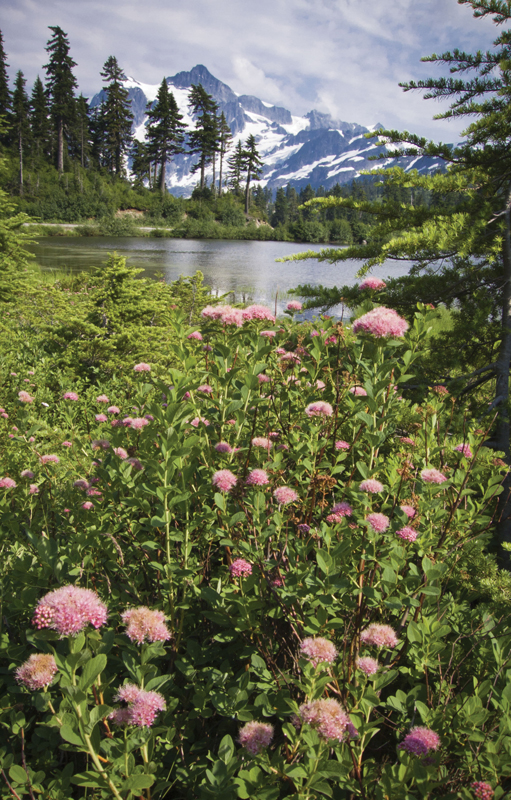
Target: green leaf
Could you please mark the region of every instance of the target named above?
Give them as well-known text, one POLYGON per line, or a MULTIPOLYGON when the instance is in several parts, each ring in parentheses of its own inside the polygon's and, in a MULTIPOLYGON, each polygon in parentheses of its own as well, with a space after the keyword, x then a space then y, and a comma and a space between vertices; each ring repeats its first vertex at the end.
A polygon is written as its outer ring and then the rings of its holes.
POLYGON ((329 554, 319 549, 316 554, 316 558, 318 565, 323 573, 328 576, 330 569, 332 563, 332 559, 329 554))
POLYGON ((84 691, 92 685, 95 680, 105 668, 107 664, 107 656, 104 654, 100 654, 86 663, 79 681, 79 686, 84 691))
POLYGON ((70 726, 64 724, 60 729, 60 734, 63 739, 67 742, 78 747, 84 748, 84 742, 80 736, 76 734, 70 726))
POLYGON ((12 765, 9 769, 9 775, 13 781, 19 784, 24 784, 28 782, 28 777, 26 772, 21 766, 17 765, 12 765))
POLYGON ((223 494, 219 493, 215 493, 214 496, 215 502, 217 506, 220 510, 225 512, 225 499, 223 494))
POLYGON ((225 735, 222 739, 219 746, 218 755, 221 760, 227 765, 232 759, 235 750, 233 741, 231 735, 225 735))
POLYGON ((154 778, 152 775, 136 774, 127 779, 122 786, 122 792, 132 791, 134 793, 152 786, 154 782, 154 778))

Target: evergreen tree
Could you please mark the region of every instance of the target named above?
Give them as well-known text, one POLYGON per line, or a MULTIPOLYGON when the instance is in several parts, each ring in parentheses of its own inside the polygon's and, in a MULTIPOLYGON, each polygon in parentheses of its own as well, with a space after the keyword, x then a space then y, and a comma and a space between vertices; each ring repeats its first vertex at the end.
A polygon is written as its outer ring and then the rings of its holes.
POLYGON ((52 147, 50 143, 51 135, 51 128, 49 116, 49 108, 43 84, 39 76, 37 76, 32 89, 30 104, 31 108, 30 115, 30 120, 32 135, 34 153, 36 157, 43 156, 50 156, 52 147))
POLYGON ((48 42, 46 49, 50 56, 48 64, 44 67, 47 74, 47 83, 46 88, 50 101, 50 109, 57 135, 57 167, 60 174, 64 171, 64 138, 66 130, 75 120, 75 110, 74 89, 78 86, 72 71, 76 64, 69 55, 69 42, 65 33, 59 26, 48 26, 53 33, 52 37, 48 42))
POLYGON ((104 144, 103 159, 109 171, 117 176, 121 176, 124 172, 124 157, 129 151, 132 141, 131 129, 133 120, 128 90, 121 84, 126 78, 115 57, 111 55, 105 63, 101 75, 107 84, 105 88, 106 96, 102 111, 104 132, 104 144))
POLYGON ((218 184, 220 196, 222 192, 223 162, 226 154, 230 148, 233 138, 231 130, 226 120, 224 112, 222 111, 219 122, 218 129, 218 141, 219 163, 219 180, 218 184))
POLYGON ((134 177, 133 184, 136 187, 142 187, 146 179, 151 189, 151 156, 147 144, 134 138, 130 154, 132 159, 131 168, 131 172, 134 177))
POLYGON ((15 81, 15 86, 12 101, 12 116, 13 130, 16 140, 16 144, 18 152, 19 168, 18 174, 19 178, 19 194, 23 196, 23 157, 29 143, 31 131, 29 114, 30 110, 30 106, 29 99, 25 90, 26 81, 21 71, 18 71, 15 81))
POLYGON ((228 184, 236 196, 241 195, 241 182, 245 167, 245 157, 241 140, 239 140, 233 153, 229 158, 227 162, 229 170, 228 173, 228 184))
POLYGON ((81 93, 76 102, 76 117, 73 132, 73 142, 77 157, 78 157, 82 168, 88 166, 90 150, 89 107, 87 100, 81 93))
POLYGON ((279 187, 277 190, 273 214, 271 220, 272 226, 285 225, 288 219, 288 199, 285 191, 283 187, 279 187))
POLYGON ((251 133, 247 138, 243 152, 246 175, 245 198, 245 213, 248 214, 250 202, 250 184, 251 180, 258 180, 262 173, 262 163, 257 150, 255 138, 251 133))
POLYGON ((89 120, 90 146, 90 160, 96 169, 100 169, 104 164, 105 131, 104 112, 104 103, 102 103, 89 110, 89 120))
POLYGON ((207 93, 201 84, 192 86, 189 95, 189 106, 196 118, 196 128, 189 133, 189 152, 199 154, 199 160, 192 167, 191 172, 193 173, 200 169, 200 189, 203 190, 205 185, 205 167, 213 161, 218 148, 218 128, 216 116, 218 107, 211 95, 207 93))
POLYGON ((9 66, 6 61, 7 57, 4 50, 2 34, 0 30, 0 115, 8 119, 11 107, 11 93, 9 87, 9 83, 7 71, 7 67, 9 66))
POLYGON ((180 112, 173 93, 169 91, 167 82, 164 77, 159 88, 155 104, 148 106, 147 147, 152 160, 159 165, 160 172, 159 179, 159 187, 162 194, 166 193, 166 163, 175 154, 184 152, 183 146, 185 125, 182 121, 183 116, 180 112))

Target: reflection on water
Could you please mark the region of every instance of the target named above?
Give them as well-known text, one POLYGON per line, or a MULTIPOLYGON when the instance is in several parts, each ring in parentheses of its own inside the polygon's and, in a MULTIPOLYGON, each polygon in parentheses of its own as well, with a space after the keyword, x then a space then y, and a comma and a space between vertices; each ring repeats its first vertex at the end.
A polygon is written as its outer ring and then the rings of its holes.
MULTIPOLYGON (((29 248, 35 254, 37 262, 45 269, 87 270, 102 265, 113 251, 128 258, 130 265, 142 268, 144 277, 154 277, 161 272, 169 283, 181 276, 192 276, 198 269, 204 273, 205 283, 216 293, 234 292, 234 297, 229 298, 230 302, 251 301, 274 304, 277 292, 281 311, 288 291, 298 285, 307 283, 329 287, 357 283, 356 273, 361 262, 350 261, 331 264, 311 259, 295 262, 275 263, 275 259, 307 250, 320 251, 325 245, 253 241, 197 240, 103 237, 75 237, 69 238, 44 238, 29 248)), ((378 268, 376 275, 396 277, 407 273, 410 264, 404 262, 396 265, 390 264, 378 268)))

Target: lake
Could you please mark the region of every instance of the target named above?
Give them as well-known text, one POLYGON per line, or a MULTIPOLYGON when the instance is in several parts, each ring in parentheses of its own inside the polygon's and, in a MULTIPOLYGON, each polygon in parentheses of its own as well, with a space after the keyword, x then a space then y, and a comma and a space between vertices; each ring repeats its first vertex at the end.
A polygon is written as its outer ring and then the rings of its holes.
MULTIPOLYGON (((362 263, 353 260, 332 264, 310 260, 277 264, 275 259, 307 250, 321 251, 326 245, 288 243, 282 242, 134 238, 111 237, 45 237, 29 248, 43 269, 87 270, 102 265, 113 251, 128 258, 130 265, 142 268, 144 276, 154 277, 161 272, 169 283, 181 276, 192 276, 198 269, 203 272, 206 283, 215 294, 234 293, 229 302, 259 302, 273 305, 278 291, 278 309, 282 311, 288 298, 287 292, 298 285, 307 283, 329 287, 358 283, 356 273, 362 263)), ((390 263, 377 268, 373 274, 379 277, 397 277, 407 273, 411 263, 401 262, 396 264, 390 263)))

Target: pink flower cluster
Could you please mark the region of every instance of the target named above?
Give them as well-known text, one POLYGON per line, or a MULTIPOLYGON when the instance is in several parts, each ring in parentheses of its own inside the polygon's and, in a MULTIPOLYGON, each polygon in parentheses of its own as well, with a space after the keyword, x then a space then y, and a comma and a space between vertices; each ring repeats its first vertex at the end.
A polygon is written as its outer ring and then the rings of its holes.
POLYGON ((272 443, 269 438, 263 437, 254 437, 252 440, 252 446, 258 448, 263 448, 268 450, 272 448, 272 443))
POLYGON ((268 723, 263 723, 255 721, 250 721, 243 726, 240 730, 238 740, 242 747, 244 747, 250 755, 254 756, 260 753, 262 749, 267 748, 273 739, 274 731, 273 726, 268 723))
POLYGON ((252 304, 242 311, 243 316, 243 320, 249 321, 250 320, 270 320, 273 324, 275 321, 275 317, 268 308, 262 305, 256 304, 252 304))
POLYGON ((302 641, 300 647, 300 654, 309 660, 315 668, 320 664, 325 663, 332 664, 338 656, 337 650, 332 642, 322 637, 307 638, 302 641))
POLYGON ((309 417, 327 417, 332 416, 333 412, 333 407, 327 402, 321 401, 317 401, 308 405, 305 410, 305 414, 309 417))
POLYGON ((368 277, 358 287, 361 291, 366 289, 373 290, 378 290, 382 289, 386 287, 386 283, 381 279, 374 277, 368 277))
POLYGON ((55 674, 59 671, 53 655, 41 654, 32 654, 26 662, 16 669, 15 674, 17 680, 32 691, 40 690, 52 683, 55 674))
POLYGON ((97 397, 96 398, 96 402, 101 403, 109 403, 109 398, 104 394, 102 394, 97 397))
POLYGON ((406 505, 401 505, 400 507, 402 511, 406 514, 407 517, 411 519, 412 518, 416 515, 416 511, 412 506, 406 505))
POLYGON ((341 523, 344 517, 352 516, 353 510, 351 506, 346 502, 342 502, 335 504, 330 513, 327 517, 327 521, 332 524, 336 524, 341 523))
POLYGON ((273 494, 279 505, 285 505, 289 504, 298 500, 298 496, 297 492, 290 488, 285 486, 276 488, 273 494))
POLYGON ((302 309, 302 305, 303 304, 298 301, 291 301, 287 303, 286 309, 289 311, 301 311, 302 309))
POLYGON ((266 485, 270 482, 267 474, 265 470, 261 469, 253 469, 248 475, 246 479, 246 484, 259 486, 266 485))
POLYGON ((194 331, 188 335, 186 339, 201 341, 203 340, 202 334, 198 331, 194 331))
POLYGON ((414 542, 417 539, 418 533, 417 531, 409 526, 406 526, 396 532, 397 536, 402 539, 410 542, 414 542))
POLYGON ((11 478, 7 476, 0 479, 0 488, 16 488, 17 485, 15 481, 11 478))
POLYGON ((165 623, 165 616, 163 612, 156 610, 152 610, 145 606, 129 609, 122 614, 121 618, 123 622, 127 627, 126 633, 130 640, 142 645, 146 640, 150 642, 165 641, 172 637, 165 623))
POLYGON ((276 331, 268 330, 263 330, 265 331, 261 331, 259 335, 263 337, 264 338, 274 338, 276 335, 276 331))
POLYGON ((34 612, 33 623, 38 629, 45 628, 50 628, 63 635, 75 635, 90 623, 97 629, 106 623, 107 616, 107 608, 94 591, 71 585, 66 585, 47 594, 39 601, 34 612))
POLYGON ((339 440, 335 442, 335 449, 338 450, 349 450, 350 446, 348 442, 341 440, 339 440))
POLYGON ((226 442, 221 441, 217 443, 214 447, 215 450, 220 453, 225 453, 229 454, 233 452, 233 447, 232 449, 231 445, 226 442))
POLYGON ((414 726, 406 736, 402 743, 398 744, 398 748, 418 756, 424 756, 431 752, 436 751, 440 745, 440 738, 437 733, 423 726, 414 726))
POLYGON ((39 460, 41 464, 54 463, 59 463, 60 459, 57 455, 49 454, 47 455, 42 455, 39 460))
POLYGON ((357 668, 369 676, 375 674, 378 670, 380 666, 378 661, 371 657, 362 657, 358 659, 356 664, 357 668))
POLYGON ((21 402, 26 403, 31 403, 35 400, 34 399, 28 392, 22 390, 18 393, 18 397, 21 402))
POLYGON ((375 623, 372 623, 361 633, 360 638, 361 643, 379 647, 389 647, 393 648, 397 646, 399 640, 393 628, 388 625, 375 623))
POLYGON ((476 781, 478 782, 473 782, 470 786, 473 792, 475 797, 479 800, 491 800, 494 796, 494 791, 490 784, 480 781, 476 781))
POLYGON ((69 392, 65 392, 63 395, 63 399, 68 400, 74 401, 78 401, 79 400, 79 396, 76 392, 70 391, 69 392))
POLYGON ((467 458, 472 458, 473 456, 471 449, 469 444, 460 444, 454 447, 455 452, 456 451, 462 453, 463 456, 467 458))
POLYGON ((212 306, 210 305, 205 307, 201 313, 202 317, 207 319, 218 320, 228 325, 235 325, 240 328, 243 324, 243 314, 242 310, 233 308, 229 305, 224 305, 212 306))
POLYGON ((403 336, 409 327, 407 321, 399 316, 395 310, 384 307, 378 307, 365 314, 355 321, 353 325, 353 332, 357 333, 361 331, 372 334, 375 338, 384 338, 391 337, 395 338, 403 336))
POLYGON ((367 396, 367 392, 363 387, 359 386, 354 386, 349 389, 350 393, 354 394, 356 396, 367 396))
POLYGON ((389 527, 390 521, 388 517, 382 513, 375 512, 367 515, 366 519, 369 523, 372 528, 374 532, 380 533, 384 532, 389 527))
POLYGON ((342 741, 347 732, 353 735, 353 733, 350 729, 351 723, 348 715, 340 703, 334 699, 321 699, 302 704, 299 709, 300 720, 304 724, 308 724, 315 729, 320 737, 327 740, 332 739, 342 741))
POLYGON ((438 470, 433 468, 422 470, 421 475, 422 480, 427 483, 440 484, 446 481, 447 477, 443 473, 438 470))
POLYGON ((224 469, 225 470, 220 470, 214 473, 212 480, 213 486, 218 489, 222 492, 229 492, 237 483, 237 478, 230 470, 224 469))
POLYGON ((213 388, 208 384, 204 384, 197 387, 197 391, 206 394, 212 394, 213 392, 213 388))
POLYGON ((137 364, 133 368, 135 372, 149 372, 152 370, 151 369, 150 365, 144 362, 141 362, 137 364))
POLYGON ((244 559, 238 558, 233 561, 229 567, 229 570, 232 577, 240 577, 246 575, 250 575, 252 572, 252 565, 244 559))
POLYGON ((128 683, 121 687, 116 696, 116 700, 126 703, 128 706, 115 710, 108 716, 115 724, 124 725, 135 725, 139 727, 150 727, 154 722, 158 712, 165 710, 166 706, 165 699, 160 693, 152 691, 146 691, 133 684, 128 683))
POLYGON ((378 480, 374 479, 366 479, 360 483, 359 488, 362 491, 373 493, 378 493, 383 491, 383 485, 378 480))

